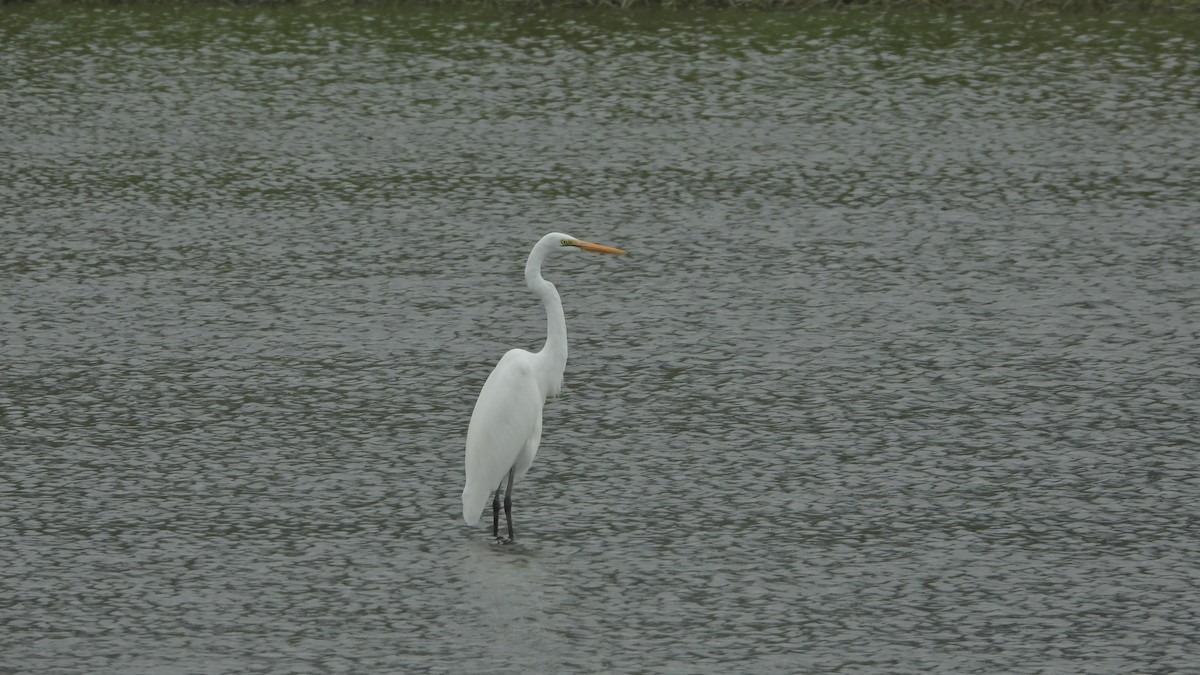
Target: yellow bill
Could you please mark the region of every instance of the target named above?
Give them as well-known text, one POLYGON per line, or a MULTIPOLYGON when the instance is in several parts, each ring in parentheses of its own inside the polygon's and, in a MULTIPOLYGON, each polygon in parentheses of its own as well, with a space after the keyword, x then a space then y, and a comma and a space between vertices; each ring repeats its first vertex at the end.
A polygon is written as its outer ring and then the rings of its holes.
POLYGON ((579 240, 573 240, 570 245, 575 246, 583 250, 600 253, 620 255, 625 255, 626 251, 612 247, 579 240))

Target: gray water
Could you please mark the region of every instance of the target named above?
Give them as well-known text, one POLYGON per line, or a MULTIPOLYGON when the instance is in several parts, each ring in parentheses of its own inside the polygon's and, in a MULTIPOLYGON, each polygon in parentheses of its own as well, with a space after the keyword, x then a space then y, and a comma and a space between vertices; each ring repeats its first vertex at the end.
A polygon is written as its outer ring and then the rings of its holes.
POLYGON ((0 323, 3 335, 0 380, 0 671, 18 673, 797 673, 1168 673, 1200 663, 1200 461, 1197 442, 1200 273, 1200 21, 1196 17, 472 11, 385 8, 275 9, 5 6, 0 13, 0 323), (564 295, 572 351, 562 398, 548 403, 538 461, 515 491, 516 546, 489 546, 490 518, 469 529, 459 516, 464 433, 478 388, 505 349, 540 347, 545 315, 521 279, 528 247, 552 229, 631 251, 626 258, 580 255, 552 261, 544 271, 564 295))

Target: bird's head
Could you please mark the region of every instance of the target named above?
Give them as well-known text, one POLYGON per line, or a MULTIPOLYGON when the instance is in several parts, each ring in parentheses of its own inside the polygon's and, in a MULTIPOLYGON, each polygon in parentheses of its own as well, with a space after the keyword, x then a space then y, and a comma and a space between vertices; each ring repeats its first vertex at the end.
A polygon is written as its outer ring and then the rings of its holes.
POLYGON ((526 264, 526 282, 531 284, 533 279, 540 279, 540 270, 543 262, 549 256, 556 256, 559 252, 580 250, 606 254, 625 255, 625 251, 611 247, 580 240, 570 235, 557 232, 552 232, 542 237, 532 250, 526 264))

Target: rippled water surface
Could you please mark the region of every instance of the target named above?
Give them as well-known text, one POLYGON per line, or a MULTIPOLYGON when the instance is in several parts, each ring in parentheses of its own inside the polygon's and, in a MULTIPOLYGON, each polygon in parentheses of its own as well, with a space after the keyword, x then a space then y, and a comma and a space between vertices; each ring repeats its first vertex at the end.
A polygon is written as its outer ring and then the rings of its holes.
POLYGON ((1179 672, 1200 663, 1199 364, 1200 24, 1195 17, 808 15, 757 13, 535 13, 369 8, 328 9, 30 7, 0 11, 0 499, 0 652, 6 673, 271 672, 444 673, 1179 672), (629 249, 628 258, 569 256, 545 269, 564 295, 572 352, 563 397, 548 405, 540 456, 514 496, 519 545, 496 548, 460 519, 463 442, 473 400, 490 368, 508 347, 538 348, 546 318, 520 276, 529 246, 550 229, 629 249))

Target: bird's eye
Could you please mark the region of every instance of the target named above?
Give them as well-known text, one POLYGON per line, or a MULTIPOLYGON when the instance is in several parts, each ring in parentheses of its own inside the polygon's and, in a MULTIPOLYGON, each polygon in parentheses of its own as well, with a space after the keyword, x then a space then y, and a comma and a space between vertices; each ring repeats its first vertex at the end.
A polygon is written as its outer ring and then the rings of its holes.
POLYGON ((569 239, 565 239, 561 241, 561 245, 564 246, 570 246, 574 245, 574 240, 569 239))

